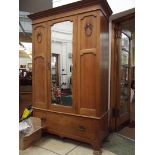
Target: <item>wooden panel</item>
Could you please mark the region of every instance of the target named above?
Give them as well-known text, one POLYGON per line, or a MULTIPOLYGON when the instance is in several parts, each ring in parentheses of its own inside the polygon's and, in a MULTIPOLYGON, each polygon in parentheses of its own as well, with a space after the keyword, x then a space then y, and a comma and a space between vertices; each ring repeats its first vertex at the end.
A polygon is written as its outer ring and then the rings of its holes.
POLYGON ((100 43, 100 114, 102 114, 108 111, 108 94, 109 74, 109 32, 108 23, 109 23, 104 15, 100 12, 100 43))
POLYGON ((81 96, 80 104, 80 108, 96 109, 95 108, 95 100, 96 94, 95 90, 96 82, 96 74, 95 76, 96 63, 95 56, 92 54, 86 54, 81 57, 80 69, 81 73, 80 76, 81 74, 80 81, 80 91, 81 89, 80 98, 81 96))
POLYGON ((46 62, 47 44, 47 35, 46 31, 47 31, 46 27, 46 23, 45 23, 41 25, 35 25, 37 26, 33 27, 33 83, 32 81, 33 87, 33 105, 34 105, 41 108, 46 108, 47 106, 47 90, 46 85, 47 85, 46 81, 47 81, 46 77, 47 71, 46 66, 46 62))
POLYGON ((87 13, 78 16, 78 23, 79 29, 78 33, 79 33, 78 39, 79 43, 78 50, 79 48, 78 65, 78 71, 79 75, 78 76, 80 80, 79 81, 79 113, 83 115, 97 116, 96 115, 96 84, 97 86, 96 79, 96 73, 97 65, 98 63, 96 58, 98 54, 97 55, 98 49, 98 45, 97 40, 99 32, 97 28, 98 24, 97 23, 98 21, 97 12, 93 11, 95 12, 87 13))
POLYGON ((34 52, 34 58, 37 56, 44 56, 45 58, 46 52, 46 44, 47 40, 45 39, 47 39, 46 32, 47 31, 46 26, 44 23, 43 25, 41 25, 34 27, 33 32, 35 33, 33 33, 34 49, 36 49, 32 52, 34 52))
POLYGON ((39 111, 35 111, 35 117, 37 117, 44 118, 41 116, 44 116, 45 121, 45 125, 47 129, 48 130, 52 131, 54 133, 59 133, 60 136, 69 134, 71 135, 75 135, 79 137, 90 139, 95 139, 95 126, 93 125, 96 121, 96 120, 88 118, 79 117, 68 115, 56 113, 39 111))
POLYGON ((80 21, 80 32, 81 30, 80 35, 81 33, 80 39, 81 37, 80 44, 80 49, 87 49, 96 48, 96 35, 97 37, 96 32, 97 34, 96 28, 97 22, 97 18, 95 14, 87 14, 83 16, 81 16, 80 21))
POLYGON ((34 66, 38 66, 35 68, 35 73, 34 71, 35 77, 35 89, 37 90, 41 90, 39 91, 35 91, 34 93, 35 101, 40 103, 44 103, 45 101, 45 95, 46 95, 44 91, 42 90, 45 90, 45 77, 42 75, 45 75, 45 62, 43 57, 37 57, 34 62, 34 66))

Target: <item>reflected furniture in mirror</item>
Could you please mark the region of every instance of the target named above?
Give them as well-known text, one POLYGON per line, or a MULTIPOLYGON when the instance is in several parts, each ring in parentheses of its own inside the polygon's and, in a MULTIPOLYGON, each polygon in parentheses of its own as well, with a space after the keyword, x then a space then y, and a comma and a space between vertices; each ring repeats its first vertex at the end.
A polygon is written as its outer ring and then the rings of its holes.
POLYGON ((101 155, 101 151, 100 149, 102 141, 108 133, 108 86, 109 64, 109 17, 112 13, 112 12, 106 0, 83 0, 78 2, 72 3, 45 11, 29 15, 32 20, 33 30, 33 58, 33 82, 32 80, 33 88, 33 113, 35 117, 44 118, 46 126, 46 131, 53 134, 56 134, 62 137, 66 137, 92 144, 95 155, 101 155))

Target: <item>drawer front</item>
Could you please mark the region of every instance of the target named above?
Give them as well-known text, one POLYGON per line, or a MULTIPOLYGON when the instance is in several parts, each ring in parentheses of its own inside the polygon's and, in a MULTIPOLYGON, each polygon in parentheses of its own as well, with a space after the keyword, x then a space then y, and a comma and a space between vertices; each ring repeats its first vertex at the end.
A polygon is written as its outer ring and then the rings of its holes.
POLYGON ((47 126, 47 130, 49 127, 49 129, 61 134, 65 135, 71 135, 83 138, 92 139, 94 139, 95 135, 94 136, 95 131, 94 127, 93 120, 85 118, 78 117, 69 115, 65 115, 53 113, 49 113, 47 116, 47 120, 46 124, 47 126))

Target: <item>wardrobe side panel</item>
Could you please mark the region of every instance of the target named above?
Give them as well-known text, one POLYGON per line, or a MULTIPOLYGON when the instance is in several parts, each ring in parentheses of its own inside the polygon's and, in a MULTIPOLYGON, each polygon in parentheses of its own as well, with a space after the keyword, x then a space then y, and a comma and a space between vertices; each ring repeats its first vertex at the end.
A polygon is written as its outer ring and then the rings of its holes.
POLYGON ((109 20, 108 22, 106 18, 100 11, 100 76, 100 86, 101 84, 100 91, 100 113, 101 115, 107 112, 108 110, 108 92, 109 76, 109 20))

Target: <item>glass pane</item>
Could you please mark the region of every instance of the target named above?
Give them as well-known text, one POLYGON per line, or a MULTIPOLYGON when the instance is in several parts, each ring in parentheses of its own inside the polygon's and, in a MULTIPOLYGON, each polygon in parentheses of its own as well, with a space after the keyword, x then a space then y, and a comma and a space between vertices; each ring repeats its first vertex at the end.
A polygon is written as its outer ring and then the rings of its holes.
POLYGON ((51 44, 52 49, 51 52, 51 103, 53 104, 57 104, 65 106, 71 106, 72 104, 72 69, 73 65, 72 60, 73 32, 73 22, 69 21, 64 21, 66 22, 62 22, 54 24, 51 28, 51 39, 52 37, 51 44))
POLYGON ((128 72, 129 66, 128 68, 129 62, 129 38, 125 35, 122 33, 121 51, 121 64, 120 68, 121 76, 120 74, 121 78, 120 81, 121 81, 120 86, 120 112, 121 114, 128 111, 128 100, 129 96, 128 81, 129 83, 128 78, 128 72))

